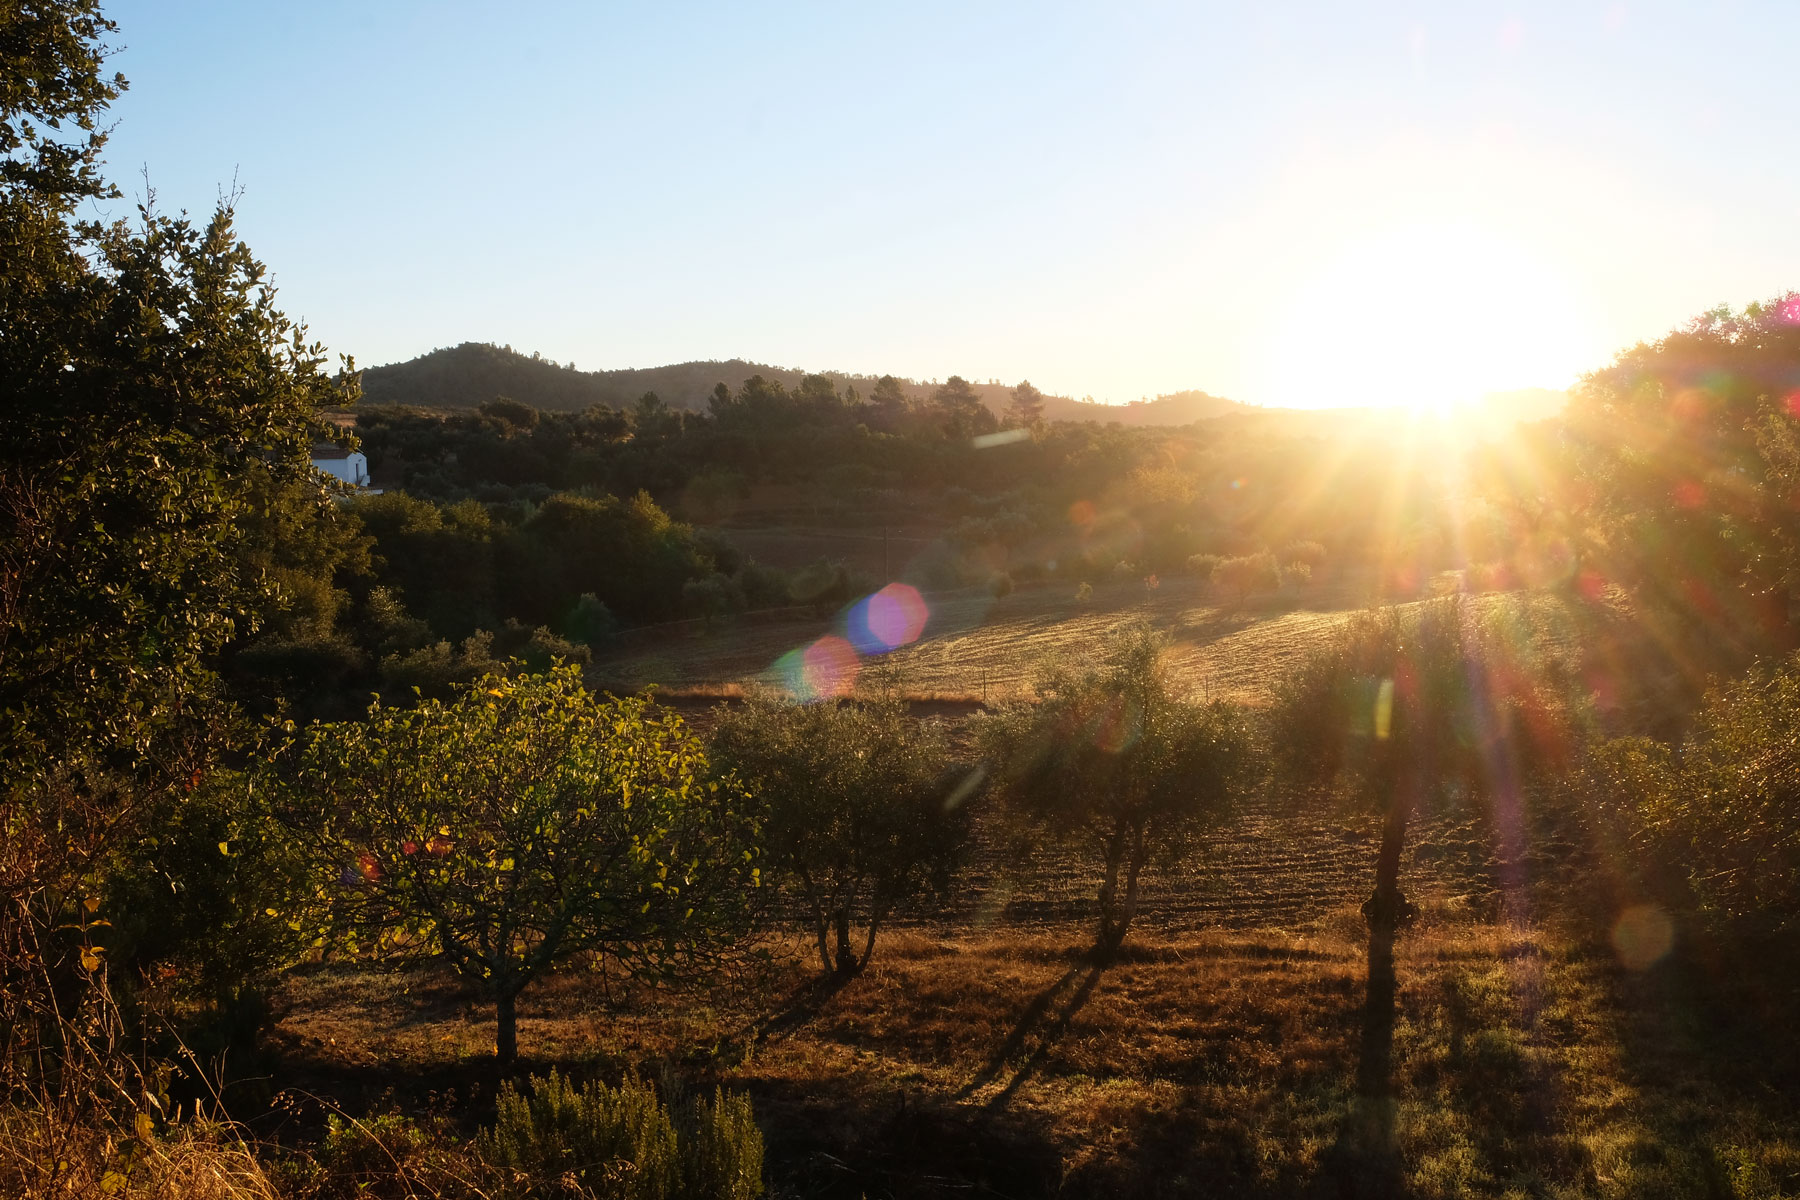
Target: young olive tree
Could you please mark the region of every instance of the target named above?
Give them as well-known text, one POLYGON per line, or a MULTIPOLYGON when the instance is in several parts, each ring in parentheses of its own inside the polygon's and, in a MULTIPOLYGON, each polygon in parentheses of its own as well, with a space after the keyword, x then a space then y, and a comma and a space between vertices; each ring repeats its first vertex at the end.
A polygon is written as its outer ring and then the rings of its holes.
POLYGON ((710 963, 743 932, 757 876, 754 823, 732 782, 710 777, 704 747, 678 718, 640 698, 598 700, 582 689, 576 667, 562 667, 545 676, 487 677, 448 702, 431 700, 409 710, 373 705, 365 721, 315 726, 304 736, 289 786, 286 820, 308 833, 333 929, 357 952, 436 956, 481 989, 497 1006, 497 1060, 508 1067, 517 1055, 515 999, 536 977, 576 956, 655 978, 710 963))
POLYGON ((723 716, 712 740, 717 767, 732 772, 760 802, 766 854, 807 907, 824 971, 844 979, 863 970, 871 957, 879 929, 895 907, 928 887, 945 892, 969 835, 969 803, 980 780, 950 768, 942 735, 935 725, 912 721, 900 699, 801 705, 760 697, 723 716), (864 928, 860 955, 851 932, 858 923, 864 928))
POLYGON ((1556 772, 1567 757, 1575 716, 1550 682, 1482 632, 1476 616, 1460 598, 1449 597, 1404 610, 1390 609, 1356 616, 1280 683, 1271 715, 1271 742, 1277 771, 1291 790, 1325 799, 1336 798, 1378 813, 1383 823, 1373 891, 1363 910, 1374 930, 1389 932, 1412 919, 1416 910, 1401 890, 1399 878, 1409 820, 1415 811, 1436 809, 1456 796, 1475 801, 1499 795, 1517 804, 1522 787, 1556 772))
POLYGON ((1116 633, 1107 665, 1083 670, 1055 667, 1039 675, 1036 701, 1015 702, 996 715, 983 735, 1002 797, 1018 819, 1059 839, 1093 847, 1102 863, 1096 950, 1103 957, 1117 951, 1139 907, 1141 871, 1157 853, 1174 856, 1199 835, 1227 819, 1251 777, 1255 758, 1249 724, 1240 708, 1224 702, 1194 703, 1181 697, 1165 666, 1168 639, 1139 624, 1116 633))

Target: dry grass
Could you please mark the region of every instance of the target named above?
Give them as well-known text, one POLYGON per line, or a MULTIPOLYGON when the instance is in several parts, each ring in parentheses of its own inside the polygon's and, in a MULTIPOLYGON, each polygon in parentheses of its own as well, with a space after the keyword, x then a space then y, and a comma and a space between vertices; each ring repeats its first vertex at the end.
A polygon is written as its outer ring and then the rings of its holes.
POLYGON ((258 1157, 231 1126, 189 1121, 157 1135, 125 1134, 95 1122, 70 1120, 58 1114, 24 1108, 0 1109, 0 1194, 18 1200, 73 1200, 88 1197, 117 1197, 126 1200, 276 1200, 278 1193, 258 1157))
MULTIPOLYGON (((1267 703, 1275 683, 1367 602, 1360 589, 1350 586, 1305 588, 1236 605, 1223 602, 1211 587, 1193 579, 1168 579, 1153 591, 1134 581, 1098 585, 1090 602, 1077 603, 1073 586, 1047 584, 1022 588, 1003 598, 970 591, 929 596, 931 616, 921 641, 882 658, 883 670, 911 696, 924 700, 991 703, 1024 693, 1039 665, 1051 658, 1087 655, 1122 620, 1141 619, 1173 635, 1176 669, 1199 693, 1257 704, 1267 703)), ((655 683, 668 698, 734 698, 750 685, 784 686, 773 665, 784 655, 842 627, 836 619, 800 618, 718 624, 709 632, 685 624, 660 636, 652 630, 598 659, 591 674, 599 686, 631 691, 655 683)), ((1516 594, 1475 597, 1479 609, 1521 604, 1516 594)), ((1558 602, 1542 595, 1529 601, 1540 623, 1553 615, 1558 602)))
MULTIPOLYGON (((1079 931, 907 931, 885 939, 867 974, 829 995, 812 990, 800 965, 762 990, 630 996, 606 1008, 572 976, 538 993, 523 1013, 522 1040, 538 1055, 609 1073, 670 1061, 697 1078, 749 1091, 769 1137, 770 1164, 785 1195, 1341 1196, 1789 1196, 1800 1183, 1800 1117, 1775 1086, 1756 1086, 1756 1063, 1735 1061, 1733 1034, 1706 1028, 1676 975, 1627 975, 1603 952, 1561 932, 1475 921, 1438 897, 1397 949, 1398 990, 1382 1087, 1366 1086, 1372 1048, 1365 1027, 1365 949, 1359 918, 1339 909, 1296 931, 1134 933, 1121 960, 1101 970, 1082 957, 1079 931)), ((315 1073, 400 1061, 408 1074, 467 1067, 492 1044, 486 1017, 465 1018, 423 978, 408 993, 361 976, 321 973, 301 982, 283 1034, 315 1073)))

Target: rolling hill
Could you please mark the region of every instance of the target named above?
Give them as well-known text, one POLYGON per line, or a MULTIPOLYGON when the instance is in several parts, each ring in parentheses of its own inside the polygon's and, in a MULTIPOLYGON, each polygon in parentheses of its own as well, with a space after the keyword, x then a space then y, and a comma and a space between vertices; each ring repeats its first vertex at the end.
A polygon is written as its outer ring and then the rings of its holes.
MULTIPOLYGON (((737 359, 698 361, 656 367, 589 372, 489 343, 467 343, 434 351, 405 362, 369 368, 363 372, 364 404, 403 405, 434 409, 470 409, 501 395, 547 411, 579 410, 595 403, 624 408, 651 391, 671 407, 699 411, 721 381, 735 388, 755 373, 793 388, 810 372, 737 359)), ((1114 421, 1128 425, 1177 425, 1248 408, 1201 391, 1184 391, 1148 400, 1115 406, 1058 396, 1045 397, 1047 419, 1114 421)), ((997 412, 1004 408, 1012 385, 991 380, 974 384, 986 404, 997 412)), ((821 371, 840 388, 849 386, 866 396, 876 383, 877 376, 821 371)), ((917 402, 928 399, 936 384, 902 378, 903 389, 917 402)))

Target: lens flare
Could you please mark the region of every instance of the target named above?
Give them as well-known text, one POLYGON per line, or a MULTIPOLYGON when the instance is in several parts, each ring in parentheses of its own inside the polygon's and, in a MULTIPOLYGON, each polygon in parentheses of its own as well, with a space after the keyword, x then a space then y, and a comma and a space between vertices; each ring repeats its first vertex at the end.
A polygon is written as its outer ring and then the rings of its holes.
POLYGON ((903 583, 892 583, 857 603, 850 612, 846 624, 850 644, 861 654, 880 654, 917 641, 922 634, 929 616, 928 606, 916 588, 903 583))
POLYGON ((1652 905, 1639 905, 1625 909, 1612 930, 1612 943, 1622 964, 1630 970, 1646 970, 1663 958, 1672 947, 1674 936, 1673 924, 1667 914, 1659 907, 1652 905))
POLYGON ((774 670, 788 691, 803 703, 847 695, 853 687, 861 665, 855 650, 844 638, 826 636, 803 648, 791 651, 776 662, 774 670))
POLYGON ((1141 733, 1140 715, 1136 707, 1121 697, 1114 700, 1104 708, 1090 726, 1092 742, 1104 752, 1115 755, 1123 752, 1137 741, 1141 733))

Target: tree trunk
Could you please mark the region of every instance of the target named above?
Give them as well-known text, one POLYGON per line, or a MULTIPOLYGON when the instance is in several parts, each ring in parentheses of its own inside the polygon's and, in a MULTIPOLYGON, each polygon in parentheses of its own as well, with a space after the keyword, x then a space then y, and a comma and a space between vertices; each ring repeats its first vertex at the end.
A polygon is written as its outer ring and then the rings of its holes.
POLYGON ((886 914, 879 910, 871 913, 866 932, 865 947, 856 968, 859 973, 866 968, 871 958, 879 924, 886 914))
POLYGON ((1383 826, 1382 839, 1377 861, 1375 890, 1362 909, 1372 928, 1389 932, 1412 921, 1416 916, 1416 908, 1406 898, 1399 886, 1398 878, 1406 831, 1412 805, 1410 792, 1405 787, 1396 787, 1392 790, 1383 826))
POLYGON ((829 945, 830 922, 827 914, 821 909, 815 909, 815 928, 817 947, 823 971, 828 975, 833 972, 834 966, 829 945))
POLYGON ((517 1045, 516 992, 502 992, 496 997, 497 1021, 496 1048, 496 1061, 503 1074, 511 1071, 516 1061, 517 1045))
MULTIPOLYGON (((1147 857, 1143 832, 1140 828, 1135 834, 1124 862, 1125 880, 1122 900, 1114 894, 1113 913, 1109 925, 1103 924, 1101 938, 1096 948, 1102 958, 1110 959, 1120 949, 1138 909, 1141 895, 1140 875, 1147 857)), ((1109 874, 1109 880, 1116 879, 1116 866, 1109 874)))
POLYGON ((1125 830, 1122 823, 1117 824, 1106 845, 1106 873, 1098 896, 1099 920, 1095 950, 1102 956, 1110 956, 1124 936, 1123 924, 1119 920, 1118 877, 1125 853, 1125 830))
POLYGON ((835 973, 841 978, 847 978, 857 973, 858 969, 857 957, 851 945, 850 916, 847 904, 838 908, 834 915, 836 942, 836 958, 835 973))

